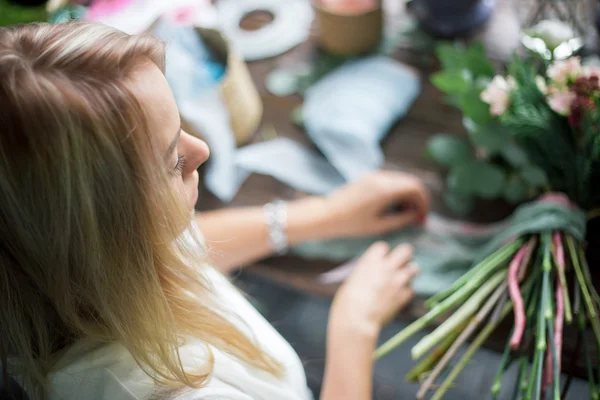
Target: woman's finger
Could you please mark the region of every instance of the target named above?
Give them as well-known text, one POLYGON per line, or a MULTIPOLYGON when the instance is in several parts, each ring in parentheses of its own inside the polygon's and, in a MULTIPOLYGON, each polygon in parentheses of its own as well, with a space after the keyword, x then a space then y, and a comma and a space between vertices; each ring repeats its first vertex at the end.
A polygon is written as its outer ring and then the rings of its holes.
POLYGON ((400 244, 393 249, 388 255, 386 260, 394 267, 403 267, 407 265, 413 256, 413 249, 411 245, 405 244, 400 244))
POLYGON ((394 230, 398 230, 417 223, 421 220, 422 216, 418 211, 412 209, 401 213, 393 214, 389 214, 381 217, 376 223, 375 229, 376 233, 384 233, 389 232, 394 230))
POLYGON ((371 245, 367 250, 366 250, 361 258, 366 261, 373 260, 379 260, 386 256, 390 250, 389 244, 383 241, 379 241, 371 245))
POLYGON ((402 203, 410 205, 410 208, 416 212, 421 216, 425 216, 429 212, 430 204, 430 200, 428 192, 422 184, 418 182, 414 182, 407 186, 401 195, 401 199, 402 203))
POLYGON ((401 269, 397 272, 395 277, 400 285, 409 285, 412 280, 421 272, 417 264, 410 262, 406 267, 401 269))
POLYGON ((391 202, 395 205, 400 204, 411 206, 416 211, 422 215, 426 215, 429 211, 430 203, 429 193, 423 184, 416 176, 396 171, 382 171, 379 175, 381 179, 386 180, 387 194, 384 199, 391 202))

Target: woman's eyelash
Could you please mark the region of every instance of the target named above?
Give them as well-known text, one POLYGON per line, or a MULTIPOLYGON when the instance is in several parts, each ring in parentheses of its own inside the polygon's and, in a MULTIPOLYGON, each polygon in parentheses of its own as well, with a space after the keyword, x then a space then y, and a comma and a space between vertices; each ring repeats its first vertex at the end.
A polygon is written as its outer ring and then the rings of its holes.
POLYGON ((185 156, 181 155, 179 157, 178 155, 177 163, 174 169, 174 172, 180 174, 181 174, 186 164, 185 156))

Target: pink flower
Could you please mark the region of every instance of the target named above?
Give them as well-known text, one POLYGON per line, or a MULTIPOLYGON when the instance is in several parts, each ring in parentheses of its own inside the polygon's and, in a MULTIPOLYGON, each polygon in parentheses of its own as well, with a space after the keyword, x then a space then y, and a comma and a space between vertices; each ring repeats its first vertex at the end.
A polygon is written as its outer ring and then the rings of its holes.
POLYGON ((124 9, 131 4, 134 0, 96 0, 91 3, 85 15, 86 19, 91 20, 95 20, 115 14, 120 11, 124 9))
POLYGON ((379 4, 378 0, 320 0, 323 7, 335 12, 342 14, 358 14, 366 12, 377 8, 379 4))
POLYGON ((572 57, 565 60, 560 60, 553 62, 553 64, 548 67, 547 72, 547 76, 553 81, 554 85, 561 87, 567 85, 569 81, 574 79, 578 76, 583 73, 583 70, 580 59, 579 57, 572 57))
POLYGON ((572 92, 566 90, 556 92, 550 95, 547 100, 550 108, 560 115, 567 116, 570 114, 572 104, 576 97, 576 95, 572 92))
POLYGON ((164 17, 171 22, 180 25, 185 26, 189 26, 193 25, 198 7, 193 6, 189 5, 171 10, 165 13, 164 17))
POLYGON ((591 76, 599 77, 600 79, 600 66, 587 66, 583 68, 583 72, 586 77, 593 77, 591 76))
POLYGON ((490 113, 495 116, 498 116, 504 113, 509 104, 510 98, 510 91, 517 85, 512 77, 505 78, 499 75, 496 75, 486 89, 480 95, 481 100, 489 104, 490 106, 490 113))

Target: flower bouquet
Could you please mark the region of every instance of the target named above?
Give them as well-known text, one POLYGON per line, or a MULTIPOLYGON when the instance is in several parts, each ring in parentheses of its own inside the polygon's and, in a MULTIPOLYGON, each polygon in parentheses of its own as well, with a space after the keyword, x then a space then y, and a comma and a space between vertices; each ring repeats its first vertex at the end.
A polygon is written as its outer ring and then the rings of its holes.
POLYGON ((592 284, 591 273, 584 254, 586 219, 594 215, 594 208, 600 204, 600 155, 600 69, 583 68, 578 57, 536 67, 536 63, 517 58, 510 64, 507 77, 496 76, 481 94, 481 100, 488 104, 492 117, 525 152, 529 160, 542 169, 547 178, 545 192, 537 200, 521 205, 506 223, 504 231, 487 246, 478 263, 448 288, 427 301, 429 312, 406 328, 376 350, 375 358, 380 358, 439 317, 446 319, 431 333, 422 338, 412 349, 412 358, 422 360, 406 377, 414 381, 426 376, 416 397, 424 398, 468 339, 472 339, 465 353, 453 366, 433 395, 433 399, 441 399, 474 353, 506 317, 512 318, 512 329, 491 391, 494 399, 499 393, 503 375, 511 363, 518 363, 520 373, 513 398, 524 399, 561 398, 561 365, 564 324, 572 324, 579 329, 584 348, 592 399, 600 398, 600 376, 596 376, 590 358, 590 344, 583 332, 591 327, 596 344, 595 348, 600 348, 600 298, 592 284))
POLYGON ((497 111, 508 103, 508 91, 504 90, 508 82, 498 77, 488 90, 496 69, 487 57, 484 46, 477 42, 466 46, 456 43, 442 43, 436 46, 436 53, 441 64, 441 70, 431 76, 431 83, 446 95, 446 102, 460 109, 468 136, 464 137, 445 133, 434 136, 428 143, 425 155, 448 170, 446 189, 444 197, 447 206, 457 215, 468 215, 478 200, 504 199, 509 204, 516 205, 537 198, 547 184, 547 180, 543 170, 533 163, 520 145, 506 132, 507 128, 501 124, 497 117, 497 111), (495 96, 491 106, 481 99, 483 91, 487 91, 484 97, 495 96))

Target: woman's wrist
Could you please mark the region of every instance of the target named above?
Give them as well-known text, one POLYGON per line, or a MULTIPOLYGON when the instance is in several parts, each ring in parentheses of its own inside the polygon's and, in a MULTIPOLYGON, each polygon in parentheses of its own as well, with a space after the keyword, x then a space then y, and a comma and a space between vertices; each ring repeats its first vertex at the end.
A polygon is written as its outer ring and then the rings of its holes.
POLYGON ((350 337, 354 339, 375 346, 380 334, 381 326, 373 322, 368 322, 361 318, 356 318, 352 313, 343 311, 336 308, 334 303, 331 309, 328 326, 328 335, 337 337, 341 336, 346 337, 350 337))
POLYGON ((290 202, 287 209, 287 231, 288 241, 290 245, 295 245, 307 241, 327 238, 329 215, 325 198, 315 196, 311 196, 290 202))

